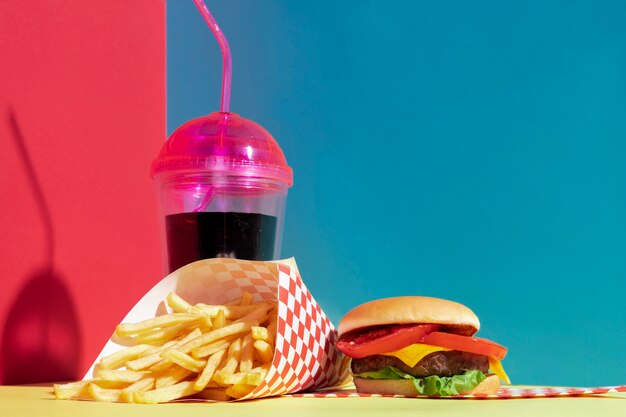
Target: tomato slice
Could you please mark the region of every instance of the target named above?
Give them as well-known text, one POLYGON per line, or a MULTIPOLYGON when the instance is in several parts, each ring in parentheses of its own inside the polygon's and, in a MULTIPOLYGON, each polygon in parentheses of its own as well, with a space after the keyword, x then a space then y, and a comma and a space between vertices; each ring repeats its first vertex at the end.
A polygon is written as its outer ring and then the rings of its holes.
POLYGON ((501 360, 506 356, 507 348, 489 340, 481 338, 465 336, 454 334, 435 331, 424 336, 418 343, 428 344, 450 349, 456 350, 488 356, 501 360))
POLYGON ((408 325, 401 325, 384 327, 358 333, 343 335, 336 344, 337 349, 349 356, 355 358, 361 358, 372 355, 394 351, 418 342, 430 333, 438 330, 440 326, 435 324, 410 324, 408 325))

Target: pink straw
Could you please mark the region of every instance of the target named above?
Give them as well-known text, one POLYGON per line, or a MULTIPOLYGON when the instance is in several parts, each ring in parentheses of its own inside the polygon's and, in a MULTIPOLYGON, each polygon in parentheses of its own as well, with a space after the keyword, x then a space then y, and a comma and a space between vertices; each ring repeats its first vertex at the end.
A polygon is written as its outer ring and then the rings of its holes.
POLYGON ((232 72, 232 59, 229 45, 224 34, 219 27, 203 0, 193 0, 196 6, 215 37, 220 47, 223 60, 222 86, 220 112, 229 113, 232 72))

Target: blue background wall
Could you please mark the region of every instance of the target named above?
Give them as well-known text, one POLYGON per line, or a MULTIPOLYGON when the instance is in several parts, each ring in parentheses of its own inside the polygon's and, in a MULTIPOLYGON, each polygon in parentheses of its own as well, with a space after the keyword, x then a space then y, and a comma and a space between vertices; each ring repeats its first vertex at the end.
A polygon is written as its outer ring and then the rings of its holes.
MULTIPOLYGON (((518 4, 492 2, 284 1, 207 1, 208 5, 232 44, 234 70, 232 110, 263 125, 278 139, 296 177, 288 199, 283 255, 296 257, 309 288, 335 324, 348 309, 369 299, 404 294, 423 294, 459 300, 474 309, 484 325, 479 334, 505 344, 510 350, 504 365, 515 383, 577 385, 626 383, 624 296, 626 269, 626 24, 626 2, 537 1, 518 4)), ((191 1, 168 1, 168 129, 170 133, 184 121, 218 109, 222 63, 217 45, 191 1)))

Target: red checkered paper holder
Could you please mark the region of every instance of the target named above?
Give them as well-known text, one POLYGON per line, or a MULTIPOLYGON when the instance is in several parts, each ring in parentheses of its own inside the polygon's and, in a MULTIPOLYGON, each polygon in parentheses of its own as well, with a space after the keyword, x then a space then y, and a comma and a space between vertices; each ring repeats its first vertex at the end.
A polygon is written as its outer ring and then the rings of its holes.
MULTIPOLYGON (((501 388, 496 394, 486 395, 461 395, 450 397, 438 397, 418 396, 410 398, 451 399, 518 399, 541 398, 566 397, 576 397, 592 395, 597 395, 617 393, 622 393, 626 392, 626 385, 618 386, 594 387, 583 388, 579 387, 545 387, 525 388, 513 386, 506 386, 501 388)), ((348 388, 333 390, 333 389, 314 392, 299 393, 289 394, 289 396, 303 398, 339 398, 372 397, 409 398, 402 395, 380 394, 359 393, 353 388, 348 388)))
MULTIPOLYGON (((122 322, 138 322, 152 317, 163 312, 165 308, 164 300, 171 291, 175 292, 190 303, 223 304, 240 297, 245 290, 254 296, 255 301, 278 301, 277 333, 272 366, 263 382, 252 392, 240 400, 266 397, 339 386, 349 381, 349 359, 333 347, 337 335, 334 327, 303 282, 292 259, 283 263, 229 259, 203 259, 187 265, 167 276, 147 293, 126 316, 122 322)), ((122 347, 110 339, 84 378, 91 378, 95 366, 101 358, 122 349, 122 347)))

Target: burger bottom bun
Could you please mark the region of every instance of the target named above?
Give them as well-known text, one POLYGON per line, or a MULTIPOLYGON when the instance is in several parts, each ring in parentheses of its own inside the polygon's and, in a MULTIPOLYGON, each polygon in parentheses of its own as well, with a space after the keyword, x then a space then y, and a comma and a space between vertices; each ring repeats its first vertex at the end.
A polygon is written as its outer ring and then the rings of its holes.
MULTIPOLYGON (((370 379, 355 377, 353 380, 358 393, 384 394, 391 395, 402 395, 408 397, 414 397, 422 395, 415 388, 411 380, 405 379, 370 379)), ((488 374, 486 379, 470 391, 462 392, 461 395, 489 395, 496 394, 500 388, 500 381, 498 376, 494 374, 488 374)))

